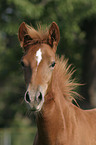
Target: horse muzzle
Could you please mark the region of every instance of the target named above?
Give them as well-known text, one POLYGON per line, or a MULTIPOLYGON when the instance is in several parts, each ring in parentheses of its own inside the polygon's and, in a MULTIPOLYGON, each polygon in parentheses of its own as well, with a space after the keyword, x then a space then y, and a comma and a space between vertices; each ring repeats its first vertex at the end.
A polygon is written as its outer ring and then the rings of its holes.
POLYGON ((41 92, 37 92, 35 96, 34 94, 35 97, 34 98, 32 94, 32 97, 29 92, 30 91, 26 91, 24 98, 25 102, 29 105, 31 110, 34 111, 38 111, 36 112, 40 111, 43 105, 44 101, 44 97, 42 93, 41 92))

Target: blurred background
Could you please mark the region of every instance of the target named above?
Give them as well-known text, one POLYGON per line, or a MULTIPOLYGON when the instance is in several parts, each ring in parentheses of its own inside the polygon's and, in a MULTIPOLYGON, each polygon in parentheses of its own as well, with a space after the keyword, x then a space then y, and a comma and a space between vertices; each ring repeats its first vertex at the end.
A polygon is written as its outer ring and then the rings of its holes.
POLYGON ((49 25, 54 21, 57 23, 60 29, 61 38, 59 44, 57 52, 60 56, 64 54, 66 58, 69 58, 69 64, 73 63, 77 71, 74 75, 77 79, 79 83, 82 83, 86 85, 80 87, 78 91, 85 99, 78 101, 80 107, 84 109, 88 109, 96 107, 96 0, 0 0, 0 145, 22 145, 20 144, 27 145, 25 144, 32 145, 34 135, 36 131, 35 122, 35 116, 27 111, 26 105, 24 103, 23 98, 25 90, 25 85, 23 76, 23 72, 20 65, 20 60, 22 56, 23 52, 19 45, 18 36, 18 29, 21 23, 24 21, 28 24, 36 28, 38 23, 44 26, 49 25))

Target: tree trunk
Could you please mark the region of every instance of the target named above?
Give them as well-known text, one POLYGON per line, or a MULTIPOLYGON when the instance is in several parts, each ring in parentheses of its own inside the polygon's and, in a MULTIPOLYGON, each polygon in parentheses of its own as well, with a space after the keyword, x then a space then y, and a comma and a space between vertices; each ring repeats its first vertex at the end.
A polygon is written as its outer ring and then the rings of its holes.
POLYGON ((85 97, 85 101, 88 102, 88 105, 85 107, 89 108, 96 107, 96 18, 92 18, 91 20, 85 20, 83 23, 83 28, 82 26, 83 32, 84 30, 86 34, 85 43, 86 41, 85 45, 85 49, 83 59, 83 75, 82 73, 83 82, 85 85, 82 90, 83 94, 81 94, 85 97))

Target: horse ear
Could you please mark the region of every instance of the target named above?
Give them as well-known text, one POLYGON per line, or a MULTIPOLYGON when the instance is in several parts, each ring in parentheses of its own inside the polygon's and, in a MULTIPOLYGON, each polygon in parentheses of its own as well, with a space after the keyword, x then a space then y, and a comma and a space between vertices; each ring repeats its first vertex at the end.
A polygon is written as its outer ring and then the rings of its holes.
POLYGON ((56 53, 58 42, 59 44, 60 37, 60 33, 58 25, 54 22, 53 22, 50 27, 49 30, 49 44, 53 49, 56 53))
POLYGON ((32 39, 30 36, 29 34, 28 36, 28 30, 27 23, 26 25, 24 21, 23 24, 22 22, 19 28, 18 34, 18 38, 20 42, 21 47, 25 48, 24 47, 24 46, 29 40, 33 40, 32 39))

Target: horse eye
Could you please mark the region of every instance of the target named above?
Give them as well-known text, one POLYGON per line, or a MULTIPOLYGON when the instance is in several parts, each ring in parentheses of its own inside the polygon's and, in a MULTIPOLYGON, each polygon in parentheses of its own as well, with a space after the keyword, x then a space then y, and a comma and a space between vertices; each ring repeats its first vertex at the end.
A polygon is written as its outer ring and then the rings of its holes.
POLYGON ((54 60, 51 65, 50 66, 50 67, 54 67, 56 63, 55 62, 54 60))
POLYGON ((22 68, 23 67, 25 67, 25 65, 23 61, 21 61, 22 68))

